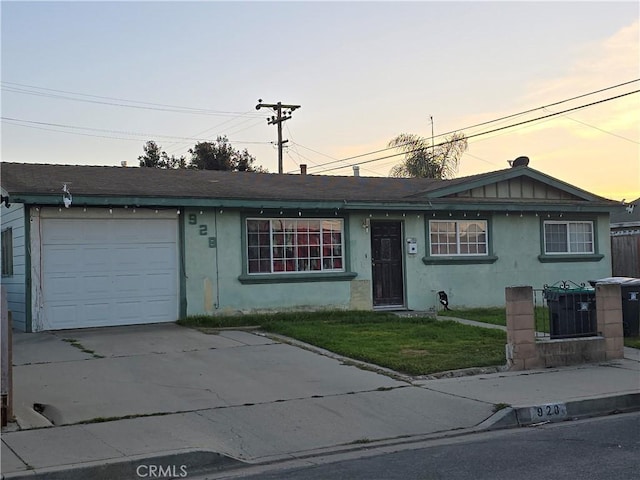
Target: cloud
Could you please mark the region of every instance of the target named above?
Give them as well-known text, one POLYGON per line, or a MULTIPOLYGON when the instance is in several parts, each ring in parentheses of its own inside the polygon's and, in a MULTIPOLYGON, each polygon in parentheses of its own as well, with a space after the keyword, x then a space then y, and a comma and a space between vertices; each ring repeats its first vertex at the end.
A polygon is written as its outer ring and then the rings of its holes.
MULTIPOLYGON (((638 118, 640 107, 640 94, 633 94, 537 122, 469 140, 469 152, 487 160, 496 160, 494 152, 502 152, 500 161, 524 154, 531 158, 531 166, 563 180, 609 198, 619 198, 640 193, 640 161, 639 156, 640 128, 638 118)), ((530 83, 519 102, 523 111, 637 79, 640 68, 640 40, 639 23, 637 20, 602 41, 578 46, 574 61, 568 65, 564 73, 552 78, 540 78, 530 83)), ((502 124, 511 124, 598 101, 640 89, 640 81, 628 85, 578 99, 533 112, 525 116, 510 119, 502 124)), ((463 162, 462 175, 487 171, 487 163, 463 162)), ((484 113, 477 121, 509 115, 512 111, 484 113)), ((491 124, 476 131, 483 131, 501 126, 491 124)))
POLYGON ((567 74, 560 77, 548 79, 541 79, 531 83, 528 88, 529 92, 523 99, 527 103, 532 103, 538 105, 557 99, 569 98, 580 94, 636 79, 640 70, 640 39, 639 28, 640 22, 636 20, 600 43, 590 43, 582 46, 577 49, 575 61, 568 67, 567 74))

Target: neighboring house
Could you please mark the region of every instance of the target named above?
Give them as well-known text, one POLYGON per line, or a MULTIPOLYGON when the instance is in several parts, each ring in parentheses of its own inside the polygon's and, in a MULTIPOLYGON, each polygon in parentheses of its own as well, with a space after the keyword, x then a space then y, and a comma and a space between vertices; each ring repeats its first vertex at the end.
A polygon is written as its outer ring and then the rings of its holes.
POLYGON ((640 278, 640 197, 629 204, 621 205, 611 212, 610 222, 611 232, 612 268, 612 275, 617 276, 640 278))
POLYGON ((611 275, 609 213, 618 203, 597 196, 525 166, 450 180, 290 175, 139 168, 2 163, 2 187, 10 206, 2 205, 2 282, 9 286, 9 302, 17 328, 30 331, 171 321, 187 315, 299 309, 435 309, 438 304, 437 292, 445 290, 453 307, 504 305, 504 287, 527 284, 537 287, 563 280, 583 282, 611 275))

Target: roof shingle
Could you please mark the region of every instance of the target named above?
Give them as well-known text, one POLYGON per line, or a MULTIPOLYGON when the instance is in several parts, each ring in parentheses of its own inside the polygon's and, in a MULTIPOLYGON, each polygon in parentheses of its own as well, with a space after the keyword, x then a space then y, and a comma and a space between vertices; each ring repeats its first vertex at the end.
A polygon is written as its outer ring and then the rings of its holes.
POLYGON ((150 168, 7 163, 2 162, 2 187, 11 194, 59 194, 66 182, 73 195, 142 197, 248 199, 334 201, 398 201, 441 185, 443 181, 428 179, 402 179, 379 177, 346 177, 334 176, 274 174, 201 170, 169 170, 150 168))

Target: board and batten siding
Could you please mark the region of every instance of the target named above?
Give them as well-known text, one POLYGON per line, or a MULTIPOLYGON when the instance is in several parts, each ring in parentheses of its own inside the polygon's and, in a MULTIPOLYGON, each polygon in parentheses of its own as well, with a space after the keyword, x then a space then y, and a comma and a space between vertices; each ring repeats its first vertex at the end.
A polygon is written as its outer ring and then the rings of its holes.
POLYGON ((25 275, 26 256, 25 247, 25 208, 23 204, 10 204, 9 208, 2 206, 2 211, 1 230, 4 231, 10 227, 12 233, 13 255, 13 274, 1 278, 2 285, 6 287, 8 308, 11 312, 12 316, 12 321, 14 328, 24 331, 26 327, 26 298, 25 275))
POLYGON ((455 194, 454 197, 467 198, 500 199, 510 198, 517 199, 558 200, 569 200, 577 198, 567 192, 544 183, 527 178, 518 177, 478 187, 455 194))

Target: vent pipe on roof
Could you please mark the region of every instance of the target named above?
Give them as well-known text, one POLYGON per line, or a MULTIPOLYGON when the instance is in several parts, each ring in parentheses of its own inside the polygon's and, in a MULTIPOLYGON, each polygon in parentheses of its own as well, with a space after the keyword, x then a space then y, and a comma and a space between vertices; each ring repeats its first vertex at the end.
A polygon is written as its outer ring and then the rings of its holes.
POLYGON ((121 161, 121 167, 127 167, 127 161, 125 160, 123 161, 121 161))
POLYGON ((307 175, 307 165, 305 164, 300 164, 300 174, 303 175, 307 175))
POLYGON ((360 175, 360 167, 358 165, 354 165, 356 166, 353 166, 353 170, 354 176, 359 177, 360 175))

